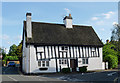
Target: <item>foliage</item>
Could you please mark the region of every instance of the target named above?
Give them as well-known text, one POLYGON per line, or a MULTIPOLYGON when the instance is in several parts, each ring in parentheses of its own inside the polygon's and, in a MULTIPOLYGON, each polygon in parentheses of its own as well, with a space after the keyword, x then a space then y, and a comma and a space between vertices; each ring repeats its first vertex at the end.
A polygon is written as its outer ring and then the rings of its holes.
POLYGON ((2 60, 2 65, 5 64, 6 64, 6 60, 2 60))
POLYGON ((4 60, 4 58, 8 55, 6 54, 4 49, 0 48, 2 56, 2 60, 4 60))
POLYGON ((62 73, 70 73, 70 68, 63 68, 62 71, 62 73))
POLYGON ((18 60, 18 57, 16 56, 7 56, 7 60, 11 61, 12 60, 18 60))
POLYGON ((17 50, 17 55, 19 58, 22 57, 22 40, 18 46, 17 45, 17 49, 16 52, 17 50))
POLYGON ((112 31, 111 42, 115 45, 117 50, 117 54, 119 62, 120 64, 120 25, 116 23, 114 25, 114 29, 112 31))
POLYGON ((10 48, 8 55, 11 56, 17 56, 17 51, 16 53, 17 47, 14 43, 10 48))
POLYGON ((18 46, 17 46, 14 44, 11 46, 10 47, 9 53, 7 55, 3 49, 0 49, 2 53, 3 58, 2 59, 5 64, 7 60, 19 60, 21 65, 22 60, 22 40, 18 46))
POLYGON ((110 43, 105 44, 103 48, 103 61, 108 62, 109 69, 110 68, 116 68, 118 64, 118 55, 117 57, 118 53, 115 45, 110 42, 110 43))
POLYGON ((81 73, 86 72, 87 72, 87 66, 82 66, 84 67, 79 67, 79 72, 83 72, 81 73))
POLYGON ((118 58, 119 57, 115 56, 109 54, 104 57, 104 61, 108 62, 109 64, 108 63, 108 68, 116 68, 118 65, 118 58))
POLYGON ((115 47, 116 46, 110 43, 107 44, 105 44, 103 48, 103 58, 107 55, 111 54, 112 55, 117 56, 117 52, 115 47))

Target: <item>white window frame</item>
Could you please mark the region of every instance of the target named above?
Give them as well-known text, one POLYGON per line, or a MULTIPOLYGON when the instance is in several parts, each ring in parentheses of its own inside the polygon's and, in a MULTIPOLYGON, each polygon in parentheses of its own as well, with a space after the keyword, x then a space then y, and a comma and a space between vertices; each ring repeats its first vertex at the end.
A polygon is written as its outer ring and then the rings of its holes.
POLYGON ((59 59, 59 64, 64 64, 62 65, 67 64, 67 59, 59 59))
POLYGON ((44 60, 42 61, 38 61, 38 66, 41 67, 49 67, 49 61, 48 60, 44 60))
POLYGON ((82 60, 82 64, 89 64, 89 60, 88 62, 89 59, 87 58, 83 58, 82 60))

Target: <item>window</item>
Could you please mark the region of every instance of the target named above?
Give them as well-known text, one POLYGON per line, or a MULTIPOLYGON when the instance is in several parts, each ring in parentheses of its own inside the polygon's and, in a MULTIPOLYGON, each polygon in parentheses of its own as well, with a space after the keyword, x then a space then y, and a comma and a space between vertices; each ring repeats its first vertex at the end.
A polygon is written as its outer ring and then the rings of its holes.
POLYGON ((49 65, 49 61, 38 61, 38 66, 43 67, 48 67, 49 65))
POLYGON ((67 64, 67 60, 65 59, 60 59, 59 62, 59 64, 67 64))
POLYGON ((68 47, 66 46, 62 46, 61 49, 63 51, 68 50, 68 47))
POLYGON ((92 56, 94 57, 96 55, 95 48, 92 48, 92 56))
POLYGON ((83 60, 82 58, 82 63, 84 64, 88 64, 88 58, 84 58, 83 60))

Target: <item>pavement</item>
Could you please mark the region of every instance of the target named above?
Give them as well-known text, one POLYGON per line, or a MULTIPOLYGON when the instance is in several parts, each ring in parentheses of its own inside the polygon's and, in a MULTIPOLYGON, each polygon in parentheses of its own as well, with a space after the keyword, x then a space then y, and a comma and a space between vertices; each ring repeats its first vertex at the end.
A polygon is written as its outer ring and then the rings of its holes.
POLYGON ((78 83, 80 82, 81 83, 85 82, 84 83, 88 82, 89 83, 120 83, 120 78, 119 76, 120 72, 116 70, 112 70, 100 71, 93 72, 83 73, 73 73, 65 74, 61 73, 51 74, 35 75, 24 75, 20 73, 18 68, 16 67, 2 67, 2 81, 3 83, 6 82, 10 83, 10 81, 12 81, 16 82, 21 81, 22 83, 24 82, 26 83, 28 81, 33 83, 34 82, 54 83, 58 82, 57 83, 61 82, 59 83, 63 82, 61 83, 70 83, 68 82, 72 83, 70 82, 74 83, 78 82, 78 83))

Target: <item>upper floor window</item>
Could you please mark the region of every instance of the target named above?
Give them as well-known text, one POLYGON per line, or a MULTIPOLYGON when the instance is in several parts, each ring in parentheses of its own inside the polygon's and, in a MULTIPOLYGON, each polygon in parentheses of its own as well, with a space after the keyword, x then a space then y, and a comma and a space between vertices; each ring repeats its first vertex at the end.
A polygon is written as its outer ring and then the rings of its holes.
POLYGON ((68 47, 66 46, 62 46, 61 49, 63 51, 68 50, 68 47))

